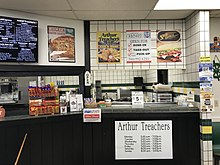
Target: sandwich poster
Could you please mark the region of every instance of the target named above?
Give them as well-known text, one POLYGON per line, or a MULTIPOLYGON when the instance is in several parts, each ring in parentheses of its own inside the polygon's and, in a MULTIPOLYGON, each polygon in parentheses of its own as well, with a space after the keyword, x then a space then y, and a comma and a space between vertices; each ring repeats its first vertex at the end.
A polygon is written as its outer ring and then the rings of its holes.
POLYGON ((100 64, 114 64, 121 63, 121 33, 119 32, 98 32, 96 33, 97 49, 97 63, 100 64))
POLYGON ((157 61, 158 63, 165 62, 182 62, 183 60, 181 48, 182 47, 181 42, 181 36, 179 31, 157 31, 157 61))
POLYGON ((48 54, 49 62, 75 62, 75 29, 73 28, 62 27, 54 26, 49 26, 47 27, 48 37, 48 54))
POLYGON ((138 63, 151 62, 151 56, 150 58, 151 48, 151 32, 147 30, 128 30, 127 32, 126 30, 127 42, 127 63, 138 63))

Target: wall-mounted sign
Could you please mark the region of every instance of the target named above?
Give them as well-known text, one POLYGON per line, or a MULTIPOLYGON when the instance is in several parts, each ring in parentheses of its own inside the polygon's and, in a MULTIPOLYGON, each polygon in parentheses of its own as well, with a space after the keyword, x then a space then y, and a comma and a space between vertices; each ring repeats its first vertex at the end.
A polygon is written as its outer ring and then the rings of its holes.
POLYGON ((183 61, 182 57, 181 44, 181 36, 179 31, 157 31, 157 61, 158 63, 163 62, 181 62, 183 61))
POLYGON ((101 109, 96 108, 94 109, 83 109, 83 122, 101 122, 101 109))
POLYGON ((143 91, 132 91, 132 107, 135 108, 143 108, 144 106, 144 98, 143 91))
POLYGON ((212 92, 213 91, 213 87, 212 83, 200 83, 200 92, 212 92))
POLYGON ((91 73, 88 71, 86 71, 84 75, 85 77, 85 86, 91 86, 91 73))
POLYGON ((214 100, 212 92, 201 92, 200 95, 200 109, 201 111, 210 112, 214 111, 214 100))
POLYGON ((213 43, 210 43, 210 52, 220 52, 220 38, 218 36, 214 36, 213 39, 213 43))
POLYGON ((50 62, 75 62, 75 29, 73 28, 62 27, 54 26, 48 26, 48 57, 50 62))
POLYGON ((211 57, 209 56, 201 56, 200 58, 200 62, 203 63, 210 63, 211 61, 211 57))
POLYGON ((128 30, 127 32, 126 30, 127 42, 127 63, 136 63, 151 62, 151 55, 150 57, 151 49, 151 32, 148 30, 128 30))
POLYGON ((108 64, 112 64, 121 63, 121 33, 119 32, 97 32, 96 36, 97 44, 97 63, 100 64, 106 63, 108 64))
POLYGON ((206 81, 212 81, 213 79, 213 64, 211 63, 200 63, 199 66, 199 78, 201 82, 206 81))
POLYGON ((173 159, 173 154, 172 131, 172 120, 153 120, 149 121, 115 121, 115 160, 126 159, 173 159))

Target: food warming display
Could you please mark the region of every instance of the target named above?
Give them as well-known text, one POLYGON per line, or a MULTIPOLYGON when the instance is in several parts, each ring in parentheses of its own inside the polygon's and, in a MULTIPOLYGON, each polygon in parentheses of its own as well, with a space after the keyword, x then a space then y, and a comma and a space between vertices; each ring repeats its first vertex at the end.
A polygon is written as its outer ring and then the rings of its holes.
POLYGON ((0 16, 0 50, 1 48, 0 57, 0 62, 38 62, 38 22, 39 21, 16 18, 6 17, 0 16))
POLYGON ((49 84, 42 87, 32 87, 30 86, 28 90, 30 99, 29 100, 29 115, 39 115, 50 114, 59 113, 59 93, 57 87, 49 84))

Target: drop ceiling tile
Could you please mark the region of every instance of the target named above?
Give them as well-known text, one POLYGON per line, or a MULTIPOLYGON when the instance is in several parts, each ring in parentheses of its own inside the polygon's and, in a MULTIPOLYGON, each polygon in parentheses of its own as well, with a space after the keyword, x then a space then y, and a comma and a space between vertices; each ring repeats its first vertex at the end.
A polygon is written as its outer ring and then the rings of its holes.
POLYGON ((72 6, 73 9, 76 10, 152 10, 156 4, 158 0, 119 0, 68 0, 72 6))
POLYGON ((180 19, 185 18, 190 15, 193 11, 191 10, 186 10, 170 11, 159 10, 155 11, 151 11, 146 19, 180 19))
POLYGON ((71 8, 67 2, 66 0, 1 0, 1 8, 6 9, 23 10, 70 10, 71 8))
POLYGON ((140 19, 144 19, 147 15, 150 12, 148 11, 75 11, 75 13, 79 19, 86 20, 125 20, 140 19))
POLYGON ((72 11, 37 11, 31 10, 33 11, 25 11, 27 12, 35 14, 47 16, 51 16, 59 18, 73 19, 75 19, 73 20, 78 19, 74 14, 72 11))
POLYGON ((212 15, 220 14, 220 10, 211 10, 210 13, 212 15))

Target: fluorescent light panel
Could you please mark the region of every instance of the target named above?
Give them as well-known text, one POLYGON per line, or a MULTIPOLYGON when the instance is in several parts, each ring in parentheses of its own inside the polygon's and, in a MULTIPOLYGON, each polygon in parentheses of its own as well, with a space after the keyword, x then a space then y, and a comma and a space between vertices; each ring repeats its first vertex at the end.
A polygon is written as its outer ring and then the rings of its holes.
POLYGON ((197 10, 214 9, 220 9, 220 0, 159 0, 154 9, 155 10, 197 10))

